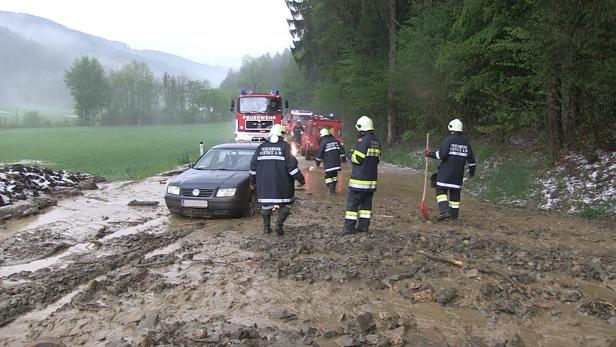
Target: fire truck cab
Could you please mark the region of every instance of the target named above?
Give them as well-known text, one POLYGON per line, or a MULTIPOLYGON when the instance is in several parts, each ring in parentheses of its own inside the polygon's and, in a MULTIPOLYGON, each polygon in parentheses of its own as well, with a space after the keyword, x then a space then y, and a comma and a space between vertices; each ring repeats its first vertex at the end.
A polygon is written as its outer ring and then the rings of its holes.
POLYGON ((320 129, 327 128, 334 137, 344 146, 342 135, 342 125, 339 119, 330 119, 326 118, 321 115, 315 115, 304 124, 305 129, 300 147, 300 154, 304 156, 307 161, 315 157, 318 150, 319 140, 320 129))
MULTIPOLYGON (((236 120, 235 129, 235 141, 238 142, 264 141, 271 127, 275 124, 281 124, 283 117, 283 101, 278 90, 273 90, 268 93, 255 93, 251 90, 241 90, 240 94, 236 99, 231 101, 231 112, 235 113, 236 120)), ((284 100, 284 110, 288 109, 288 101, 284 100)))
POLYGON ((304 125, 310 118, 314 116, 314 114, 312 111, 300 110, 291 110, 288 116, 284 118, 282 123, 286 130, 287 134, 292 134, 294 126, 298 124, 304 125))

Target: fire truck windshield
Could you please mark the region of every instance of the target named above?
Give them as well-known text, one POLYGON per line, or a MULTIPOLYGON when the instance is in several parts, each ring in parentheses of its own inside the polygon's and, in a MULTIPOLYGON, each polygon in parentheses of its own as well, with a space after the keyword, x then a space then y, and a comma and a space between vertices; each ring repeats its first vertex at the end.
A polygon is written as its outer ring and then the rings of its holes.
POLYGON ((239 113, 258 113, 271 114, 282 113, 282 109, 281 100, 276 98, 258 97, 242 97, 239 101, 239 113))

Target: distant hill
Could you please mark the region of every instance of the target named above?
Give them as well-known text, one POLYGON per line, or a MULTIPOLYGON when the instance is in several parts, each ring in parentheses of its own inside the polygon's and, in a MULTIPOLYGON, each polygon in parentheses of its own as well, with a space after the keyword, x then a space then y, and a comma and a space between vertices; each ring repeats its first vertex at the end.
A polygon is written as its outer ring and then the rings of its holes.
POLYGON ((218 86, 226 76, 229 68, 202 64, 174 55, 162 52, 147 50, 135 50, 123 43, 108 40, 71 29, 46 19, 26 14, 0 11, 0 105, 24 104, 29 105, 43 105, 53 107, 63 107, 70 106, 72 102, 63 82, 63 72, 77 58, 85 55, 96 57, 106 68, 117 69, 133 60, 145 62, 158 77, 166 72, 175 75, 183 75, 191 79, 208 79, 212 86, 218 86))

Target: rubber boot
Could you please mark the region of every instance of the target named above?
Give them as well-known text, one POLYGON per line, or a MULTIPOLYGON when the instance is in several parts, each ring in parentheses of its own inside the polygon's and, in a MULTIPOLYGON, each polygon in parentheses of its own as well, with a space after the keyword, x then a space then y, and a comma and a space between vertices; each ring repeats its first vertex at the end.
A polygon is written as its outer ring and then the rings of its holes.
POLYGON ((366 234, 369 230, 370 220, 370 218, 359 218, 357 226, 357 232, 366 232, 366 234))
POLYGON ((328 192, 329 195, 335 195, 335 183, 331 182, 333 183, 329 183, 328 186, 329 189, 328 192))
POLYGON ((454 220, 458 220, 459 208, 449 208, 448 212, 450 217, 450 219, 454 220))
POLYGON ((332 184, 333 188, 333 195, 337 194, 336 193, 337 183, 337 181, 334 181, 332 184))
POLYGON ((345 220, 344 227, 342 230, 335 232, 336 235, 341 236, 353 234, 356 232, 355 230, 357 222, 356 220, 346 219, 345 220))
POLYGON ((439 214, 437 217, 437 221, 443 221, 449 218, 450 216, 449 214, 449 210, 448 201, 445 201, 438 203, 439 210, 439 214))
POLYGON ((263 222, 263 233, 266 234, 270 234, 272 231, 270 222, 271 220, 272 209, 268 209, 266 210, 262 210, 263 222))
POLYGON ((280 208, 278 215, 276 227, 276 233, 279 235, 284 235, 284 231, 283 227, 284 223, 290 214, 290 208, 285 206, 280 208))

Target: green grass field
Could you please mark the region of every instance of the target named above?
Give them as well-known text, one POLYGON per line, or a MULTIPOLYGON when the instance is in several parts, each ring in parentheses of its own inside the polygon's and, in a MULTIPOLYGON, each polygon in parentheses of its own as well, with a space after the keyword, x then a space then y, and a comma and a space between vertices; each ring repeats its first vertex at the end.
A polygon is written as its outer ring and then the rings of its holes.
POLYGON ((19 127, 23 126, 24 116, 29 112, 36 112, 48 126, 71 126, 77 124, 78 120, 72 109, 52 108, 45 108, 19 107, 3 105, 0 105, 0 126, 5 127, 19 127))
POLYGON ((171 169, 180 164, 195 160, 199 153, 199 142, 203 141, 206 148, 221 143, 233 141, 233 123, 223 123, 128 127, 77 127, 0 129, 0 162, 14 162, 24 160, 38 160, 48 162, 51 168, 85 172, 106 177, 111 180, 144 178, 171 169))

